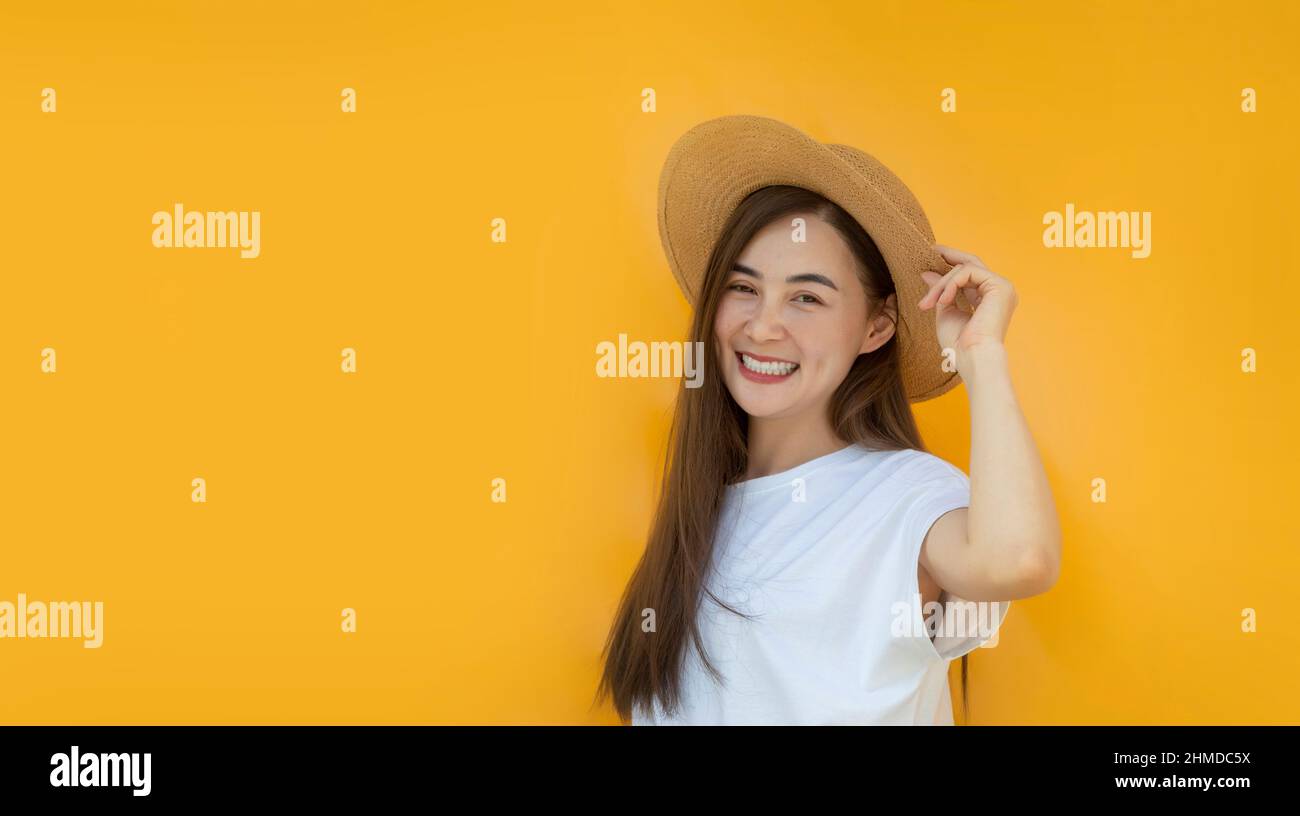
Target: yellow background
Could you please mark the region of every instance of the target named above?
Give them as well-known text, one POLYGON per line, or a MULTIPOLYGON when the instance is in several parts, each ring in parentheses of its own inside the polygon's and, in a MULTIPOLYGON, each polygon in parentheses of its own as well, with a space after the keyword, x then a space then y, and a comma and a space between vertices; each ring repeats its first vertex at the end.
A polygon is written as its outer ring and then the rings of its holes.
MULTIPOLYGON (((1022 293, 1009 339, 1016 386, 1055 490, 1065 533, 1064 575, 1051 594, 1017 602, 995 647, 971 655, 973 723, 1297 723, 1297 369, 1294 221, 1298 13, 1290 3, 656 3, 229 3, 7 4, 0 16, 0 235, 4 252, 0 318, 0 599, 105 601, 105 646, 92 651, 71 640, 0 640, 0 721, 14 723, 613 723, 610 709, 592 705, 600 650, 617 597, 644 543, 676 384, 671 380, 595 378, 596 342, 685 339, 688 311, 661 255, 654 210, 658 171, 672 141, 699 120, 734 112, 776 116, 822 140, 855 144, 893 167, 924 203, 939 241, 978 254, 1022 293), (181 201, 188 209, 261 210, 262 257, 243 261, 234 249, 154 249, 150 216, 181 201), (1152 257, 1138 261, 1125 249, 1044 249, 1041 217, 1070 203, 1080 210, 1152 211, 1152 257), (340 373, 340 349, 357 348, 359 373, 340 373), (58 350, 58 374, 38 370, 44 346, 58 350), (1259 112, 1240 112, 1241 88, 1258 90, 1259 112), (508 243, 489 241, 492 218, 508 219, 508 243), (508 479, 507 503, 490 502, 491 478, 508 479), (340 112, 341 88, 357 89, 358 113, 340 112), (41 88, 56 88, 58 113, 40 112, 41 88), (208 480, 208 503, 189 501, 194 476, 208 480), (942 88, 957 90, 958 113, 939 112, 942 88), (340 632, 342 608, 357 609, 359 632, 340 632), (1240 351, 1257 349, 1258 373, 1241 373, 1240 351), (1240 631, 1243 608, 1258 610, 1258 633, 1240 631), (1090 501, 1096 477, 1108 481, 1108 502, 1090 501), (644 87, 656 89, 657 112, 640 111, 644 87)), ((916 408, 923 433, 936 453, 968 471, 969 407, 962 388, 916 408)))

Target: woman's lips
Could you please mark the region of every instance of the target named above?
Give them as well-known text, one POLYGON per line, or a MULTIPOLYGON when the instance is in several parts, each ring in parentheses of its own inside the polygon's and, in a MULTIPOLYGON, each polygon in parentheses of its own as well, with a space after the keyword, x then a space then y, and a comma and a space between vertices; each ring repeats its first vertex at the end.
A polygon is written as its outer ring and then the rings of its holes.
POLYGON ((799 368, 798 364, 758 355, 745 355, 739 351, 735 353, 739 371, 745 378, 758 383, 775 383, 787 381, 799 368), (787 363, 790 370, 786 373, 767 373, 753 370, 745 365, 744 356, 748 356, 753 360, 766 363, 771 362, 787 363))

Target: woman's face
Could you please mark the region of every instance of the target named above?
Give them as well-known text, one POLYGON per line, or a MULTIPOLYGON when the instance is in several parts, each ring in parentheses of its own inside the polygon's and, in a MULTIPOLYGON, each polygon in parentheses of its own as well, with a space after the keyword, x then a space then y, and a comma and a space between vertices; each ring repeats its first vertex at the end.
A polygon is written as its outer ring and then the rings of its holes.
POLYGON ((867 297, 856 272, 852 253, 835 228, 811 214, 792 214, 777 219, 758 232, 740 254, 735 267, 727 273, 714 324, 719 357, 718 365, 731 396, 753 418, 785 418, 824 408, 859 354, 874 350, 889 340, 894 324, 881 314, 869 327, 867 297), (798 241, 793 218, 804 219, 803 241, 798 241))

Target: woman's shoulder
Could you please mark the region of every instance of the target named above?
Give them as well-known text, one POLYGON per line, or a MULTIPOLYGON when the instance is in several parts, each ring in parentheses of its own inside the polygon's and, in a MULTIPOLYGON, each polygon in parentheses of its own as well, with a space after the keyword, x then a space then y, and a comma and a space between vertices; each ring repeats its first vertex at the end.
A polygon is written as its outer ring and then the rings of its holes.
POLYGON ((907 448, 891 451, 879 452, 884 456, 880 466, 887 468, 889 477, 901 482, 920 485, 929 484, 941 485, 954 482, 968 484, 969 480, 967 474, 955 465, 936 455, 920 449, 907 448))

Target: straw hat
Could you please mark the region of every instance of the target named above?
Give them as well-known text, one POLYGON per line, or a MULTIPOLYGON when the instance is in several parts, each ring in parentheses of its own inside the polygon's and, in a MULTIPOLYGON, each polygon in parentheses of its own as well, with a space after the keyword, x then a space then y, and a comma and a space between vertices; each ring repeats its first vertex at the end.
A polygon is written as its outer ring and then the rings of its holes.
MULTIPOLYGON (((870 155, 847 145, 821 143, 795 128, 772 118, 750 115, 731 115, 708 120, 690 129, 673 144, 661 172, 658 193, 658 221, 661 240, 674 276, 693 306, 713 247, 734 208, 751 192, 769 185, 792 185, 806 188, 835 202, 856 219, 876 243, 892 275, 903 322, 898 334, 904 387, 910 402, 920 402, 946 393, 960 381, 957 372, 945 372, 935 328, 935 311, 922 312, 916 305, 929 288, 920 275, 926 269, 943 275, 952 267, 934 247, 934 235, 919 202, 896 175, 870 155)), ((969 304, 959 289, 955 305, 969 311, 969 304)))

